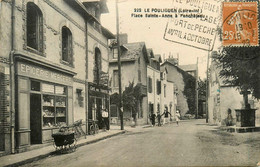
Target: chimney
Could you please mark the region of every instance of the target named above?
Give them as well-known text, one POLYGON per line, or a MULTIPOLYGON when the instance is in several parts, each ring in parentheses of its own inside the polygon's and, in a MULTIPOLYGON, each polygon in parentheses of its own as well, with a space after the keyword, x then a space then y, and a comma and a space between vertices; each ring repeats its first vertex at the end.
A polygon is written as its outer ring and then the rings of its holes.
POLYGON ((119 35, 120 37, 120 43, 121 45, 129 43, 128 42, 128 35, 125 33, 119 35))

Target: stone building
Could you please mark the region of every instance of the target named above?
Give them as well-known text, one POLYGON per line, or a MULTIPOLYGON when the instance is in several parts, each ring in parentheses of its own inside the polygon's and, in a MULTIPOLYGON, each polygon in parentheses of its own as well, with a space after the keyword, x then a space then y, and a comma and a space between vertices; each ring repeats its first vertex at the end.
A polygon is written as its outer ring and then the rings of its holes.
MULTIPOLYGON (((219 75, 220 70, 214 62, 212 62, 210 68, 209 84, 208 105, 208 120, 210 124, 215 124, 221 126, 226 126, 226 121, 228 114, 228 109, 231 109, 231 114, 233 119, 232 121, 232 125, 236 125, 236 113, 235 109, 239 109, 244 108, 243 95, 240 94, 237 88, 231 85, 224 84, 223 80, 219 75)), ((260 126, 260 112, 259 108, 260 106, 260 102, 255 99, 250 94, 248 98, 250 105, 252 109, 257 109, 255 113, 255 124, 256 126, 260 126)))
MULTIPOLYGON (((149 62, 146 46, 144 42, 127 43, 127 37, 125 34, 124 38, 121 37, 121 74, 122 94, 126 87, 128 87, 130 82, 133 82, 135 87, 136 85, 140 86, 140 99, 138 100, 137 111, 137 124, 148 124, 148 112, 147 89, 147 66, 149 62)), ((109 57, 109 71, 111 90, 112 88, 111 94, 118 93, 118 65, 117 61, 118 51, 116 45, 111 45, 111 53, 109 57)), ((111 115, 113 123, 118 123, 119 114, 116 105, 111 106, 111 115)), ((124 110, 124 118, 128 124, 133 115, 131 111, 124 110)))
MULTIPOLYGON (((95 80, 95 76, 100 76, 102 72, 107 73, 108 69, 108 47, 107 43, 108 39, 115 37, 108 30, 101 26, 99 18, 101 13, 107 12, 106 4, 102 1, 97 1, 87 2, 76 0, 2 0, 0 3, 0 43, 1 47, 0 56, 0 73, 1 81, 0 112, 1 116, 0 125, 0 151, 7 153, 14 153, 29 150, 32 145, 50 142, 52 139, 51 135, 58 131, 58 127, 62 125, 68 125, 81 118, 86 124, 83 130, 88 132, 88 104, 90 89, 97 94, 102 91, 102 103, 102 107, 107 107, 108 93, 107 85, 104 84, 104 90, 100 88, 89 88, 92 83, 102 84, 95 80)), ((92 110, 98 113, 98 109, 92 110)))
MULTIPOLYGON (((185 94, 185 86, 187 85, 191 88, 188 88, 194 91, 195 91, 195 78, 193 77, 188 77, 191 79, 186 81, 185 80, 185 76, 190 76, 192 76, 180 68, 178 66, 178 61, 172 58, 167 58, 161 65, 161 70, 165 71, 163 70, 166 68, 168 72, 167 79, 169 81, 174 82, 175 88, 177 91, 178 89, 177 100, 177 107, 180 111, 182 117, 183 116, 190 110, 188 104, 189 99, 191 104, 194 106, 195 106, 195 92, 193 93, 194 97, 192 97, 188 98, 185 94)), ((186 86, 186 91, 187 91, 187 87, 186 86)))

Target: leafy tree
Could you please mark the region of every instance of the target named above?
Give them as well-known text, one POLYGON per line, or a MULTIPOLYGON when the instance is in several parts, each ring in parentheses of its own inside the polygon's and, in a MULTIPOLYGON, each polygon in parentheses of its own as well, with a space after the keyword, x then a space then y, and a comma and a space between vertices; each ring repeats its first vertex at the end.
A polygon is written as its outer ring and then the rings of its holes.
POLYGON ((220 77, 224 80, 224 84, 232 85, 238 88, 243 95, 244 101, 244 105, 248 107, 248 93, 252 93, 255 98, 260 99, 260 65, 259 67, 260 61, 260 47, 221 47, 218 52, 212 55, 213 60, 217 63, 218 68, 220 68, 220 77))

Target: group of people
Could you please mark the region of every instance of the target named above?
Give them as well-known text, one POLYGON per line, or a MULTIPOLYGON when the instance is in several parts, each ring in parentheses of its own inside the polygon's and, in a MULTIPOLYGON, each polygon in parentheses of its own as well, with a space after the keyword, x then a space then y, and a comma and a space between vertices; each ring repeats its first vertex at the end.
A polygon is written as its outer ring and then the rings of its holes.
MULTIPOLYGON (((163 125, 161 123, 162 116, 163 118, 163 124, 167 123, 166 122, 166 119, 168 119, 170 114, 170 121, 171 121, 172 114, 169 112, 167 106, 162 114, 161 115, 159 111, 158 110, 157 115, 154 113, 153 112, 150 116, 150 119, 153 127, 154 125, 155 127, 155 121, 157 117, 158 126, 159 126, 163 125)), ((175 114, 175 118, 177 126, 179 125, 180 117, 180 113, 178 109, 177 110, 175 114)))

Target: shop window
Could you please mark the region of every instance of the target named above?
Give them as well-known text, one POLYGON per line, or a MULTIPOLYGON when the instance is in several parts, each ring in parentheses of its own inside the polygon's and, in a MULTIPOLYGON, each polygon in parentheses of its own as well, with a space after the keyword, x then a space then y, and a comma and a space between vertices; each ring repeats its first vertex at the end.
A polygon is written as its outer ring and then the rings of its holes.
POLYGON ((66 89, 66 87, 52 85, 50 84, 42 83, 42 91, 44 92, 42 96, 43 98, 42 107, 43 105, 42 117, 43 115, 43 128, 49 128, 64 125, 66 124, 67 116, 66 117, 67 105, 67 97, 64 93, 66 89))
POLYGON ((31 81, 31 90, 34 91, 40 91, 40 82, 35 81, 31 81))
POLYGON ((42 91, 46 93, 50 93, 54 94, 54 85, 43 83, 42 86, 42 91))
POLYGON ((148 77, 148 89, 149 93, 152 93, 152 78, 150 77, 148 77))
POLYGON ((119 85, 119 81, 118 70, 114 70, 113 73, 113 87, 118 87, 119 85))
POLYGON ((80 107, 85 107, 83 106, 84 104, 84 99, 82 91, 82 89, 76 89, 77 98, 78 104, 80 107))
POLYGON ((94 71, 93 69, 94 73, 94 82, 98 84, 99 84, 101 69, 101 53, 99 49, 97 48, 95 48, 95 55, 94 60, 95 58, 94 63, 94 71))
POLYGON ((34 4, 34 3, 31 2, 27 3, 27 46, 38 51, 42 52, 43 50, 43 19, 41 10, 34 4))
POLYGON ((72 47, 72 35, 70 30, 65 26, 63 26, 62 29, 62 61, 65 61, 63 62, 70 64, 68 65, 73 65, 72 47))

